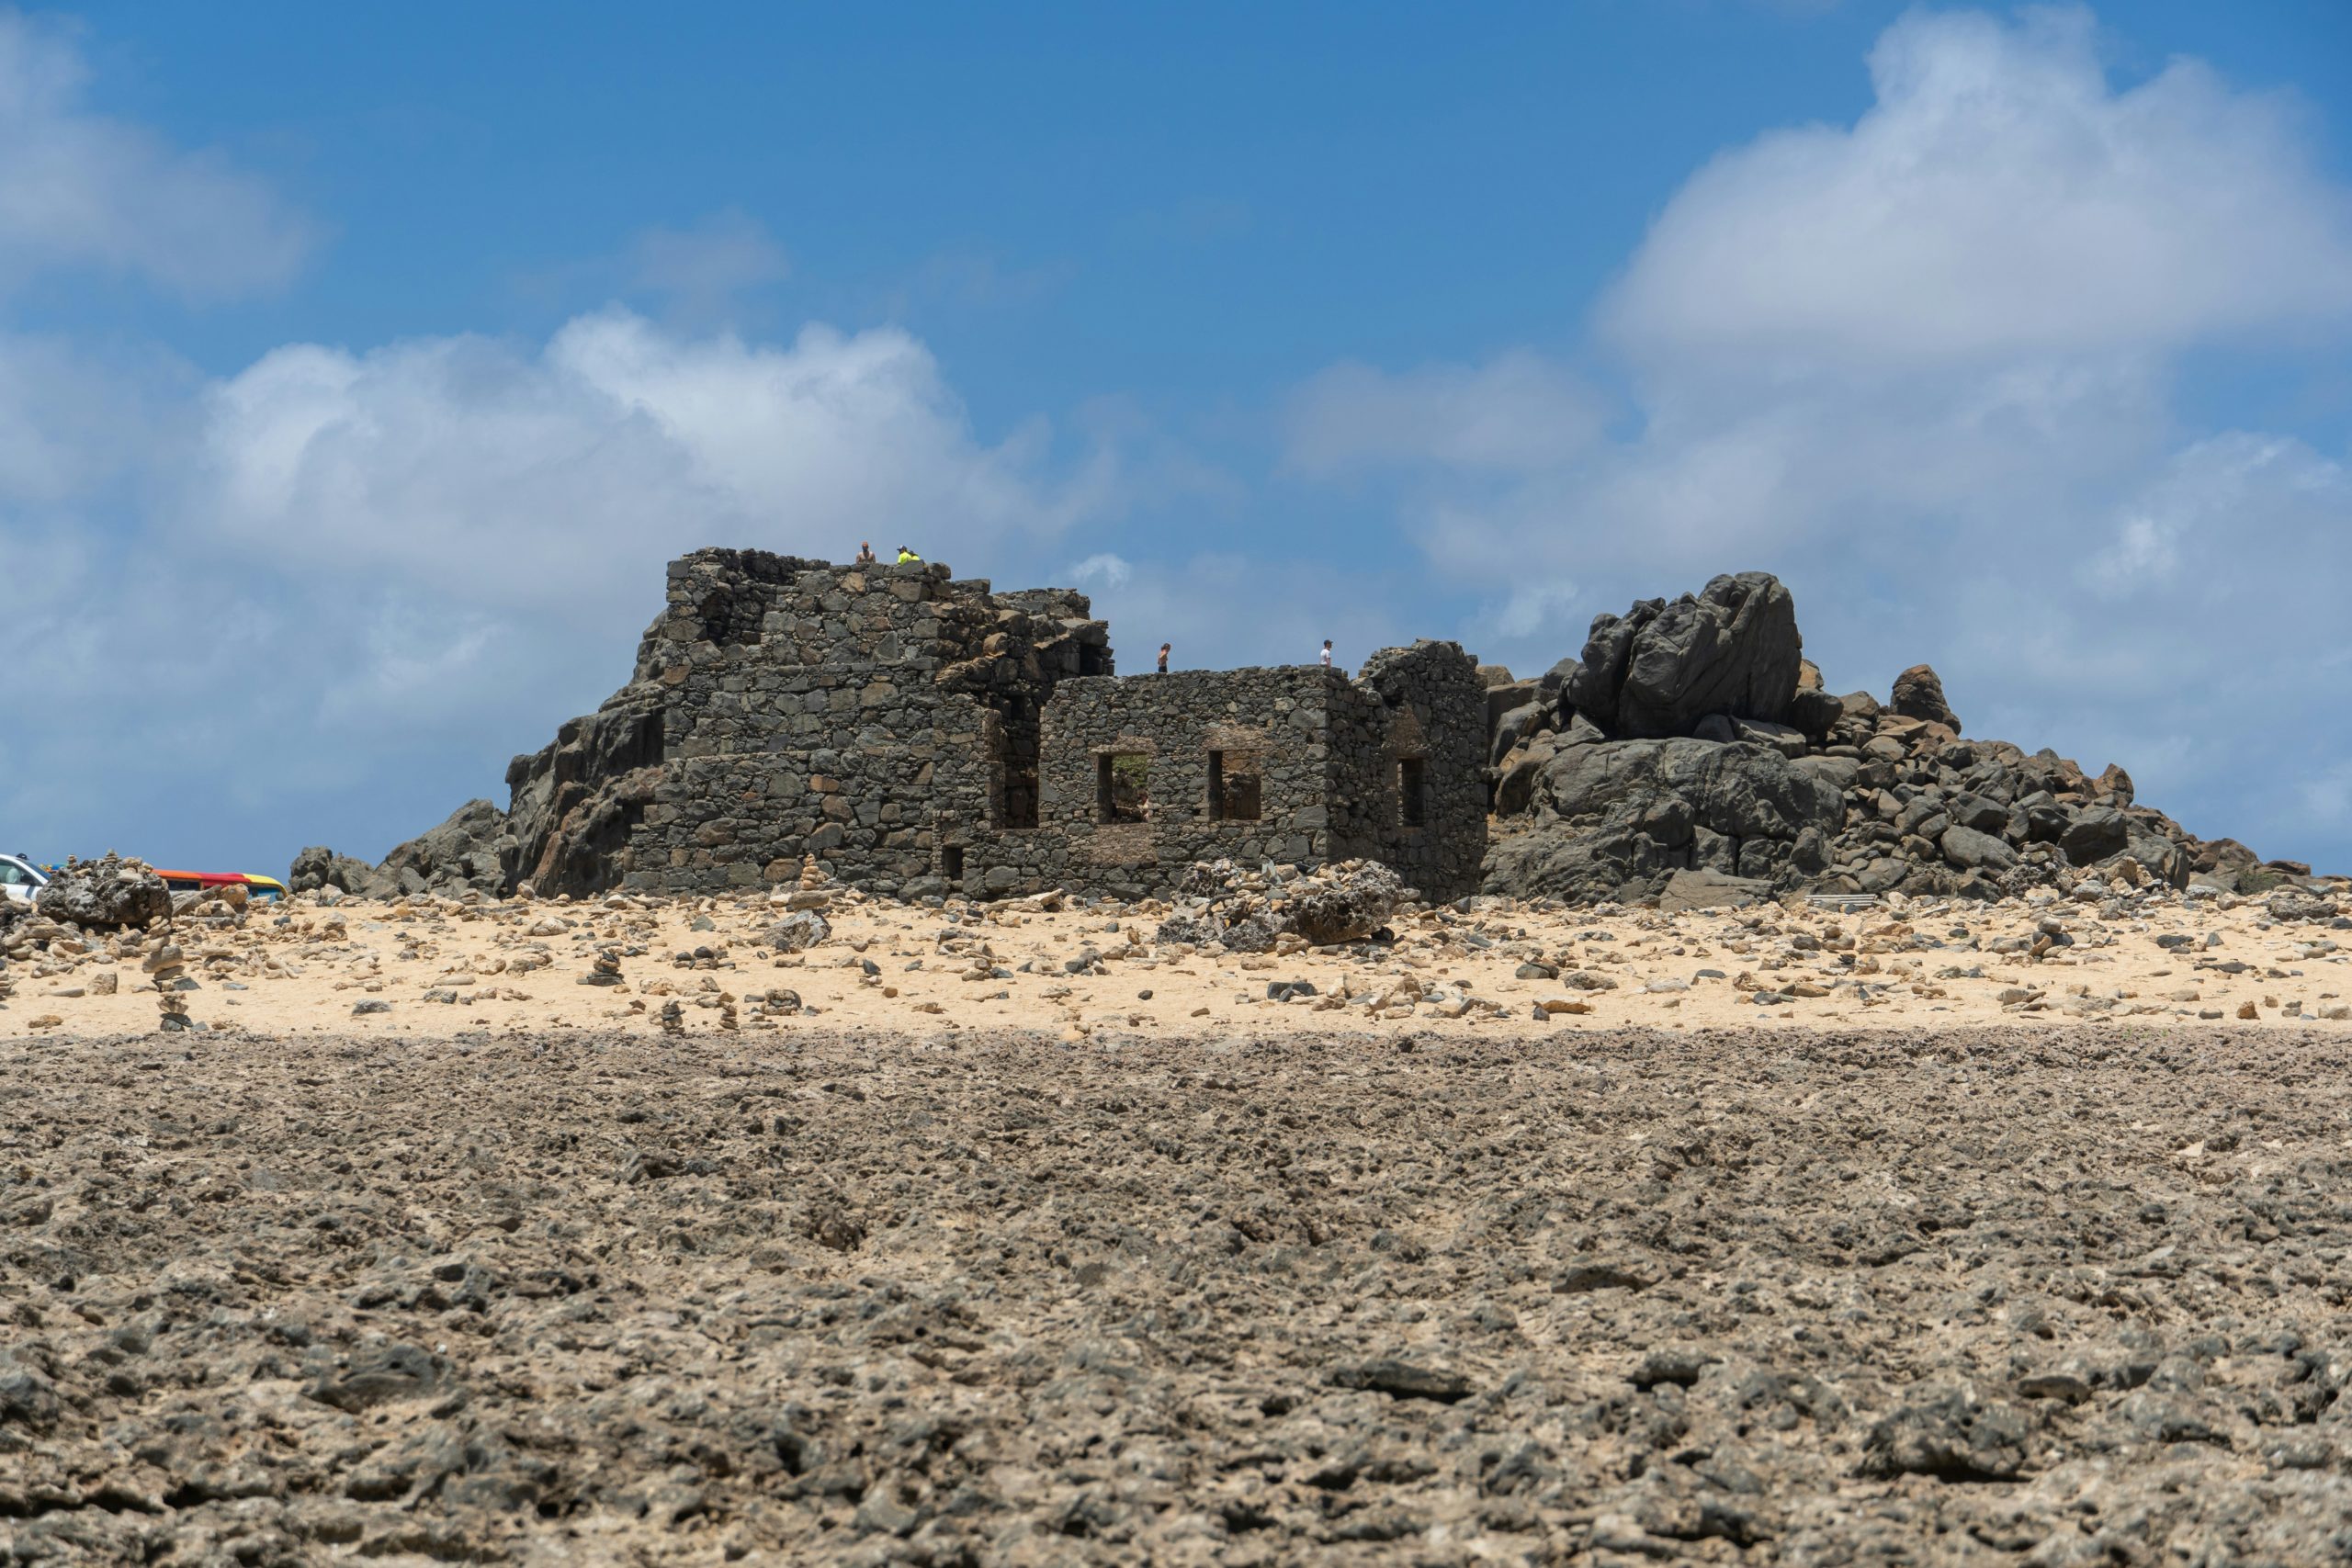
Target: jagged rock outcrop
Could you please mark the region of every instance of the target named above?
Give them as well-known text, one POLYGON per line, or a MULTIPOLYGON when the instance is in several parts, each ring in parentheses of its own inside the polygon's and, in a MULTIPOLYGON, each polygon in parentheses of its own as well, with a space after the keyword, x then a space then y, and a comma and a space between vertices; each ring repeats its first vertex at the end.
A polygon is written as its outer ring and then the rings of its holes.
POLYGON ((377 882, 384 896, 471 889, 493 896, 503 893, 515 846, 505 813, 485 798, 468 802, 434 829, 396 847, 378 868, 377 882))
POLYGON ((34 908, 40 915, 95 930, 142 929, 157 920, 168 919, 172 911, 170 893, 160 876, 142 863, 109 852, 95 862, 72 861, 35 895, 34 908))
POLYGON ((1754 571, 1715 577, 1695 596, 1638 602, 1626 616, 1597 616, 1577 669, 1565 672, 1564 695, 1574 710, 1616 737, 1645 739, 1688 735, 1708 715, 1784 724, 1797 687, 1802 649, 1792 596, 1776 577, 1754 571))
POLYGON ((1498 841, 1490 852, 1486 873, 1488 890, 1581 900, 1653 893, 1677 870, 1702 869, 1782 885, 1827 871, 1829 842, 1842 823, 1845 804, 1834 784, 1770 746, 1677 738, 1568 746, 1550 757, 1532 781, 1529 810, 1540 829, 1498 841))
MULTIPOLYGON (((1563 662, 1493 723, 1490 751, 1496 825, 1484 880, 1489 893, 1590 899, 1658 897, 1678 872, 1707 871, 1772 889, 1996 897, 2097 874, 2182 886, 2194 877, 2234 892, 2263 892, 2308 871, 2260 860, 2231 840, 2204 845, 2165 815, 2138 804, 2129 773, 2112 764, 2094 777, 2051 750, 2030 754, 2005 741, 1965 740, 1938 674, 1924 663, 1901 671, 1884 705, 1868 692, 1832 697, 1802 656, 1788 592, 1764 573, 1716 579, 1697 599, 1643 602, 1629 617, 1600 616, 1581 660, 1563 662), (1641 733, 1670 723, 1688 738, 1659 739, 1641 733), (1690 717, 1690 701, 1724 704, 1690 717)), ((1517 693, 1521 685, 1497 671, 1488 690, 1517 693)))
POLYGON ((367 897, 376 883, 376 868, 356 857, 339 853, 325 845, 307 847, 298 852, 291 863, 287 882, 291 893, 317 892, 331 886, 342 893, 367 897))
POLYGON ((610 884, 612 864, 648 807, 661 781, 667 688, 647 676, 641 654, 639 678, 605 702, 595 713, 566 722, 547 749, 514 759, 505 776, 512 796, 507 829, 514 843, 510 876, 544 896, 596 891, 610 884))
POLYGON ((428 892, 452 894, 470 890, 496 897, 508 889, 516 849, 506 814, 487 799, 469 801, 435 828, 396 847, 377 867, 320 845, 300 851, 289 868, 288 885, 292 892, 312 892, 331 886, 352 896, 386 898, 428 892))

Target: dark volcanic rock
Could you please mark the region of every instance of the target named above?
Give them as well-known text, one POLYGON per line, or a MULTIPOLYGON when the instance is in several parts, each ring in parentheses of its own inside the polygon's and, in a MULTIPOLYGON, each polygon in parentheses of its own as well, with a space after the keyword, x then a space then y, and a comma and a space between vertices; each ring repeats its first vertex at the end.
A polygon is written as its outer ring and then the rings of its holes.
POLYGON ((1950 707, 1939 678, 1930 665, 1921 664, 1905 669, 1896 678, 1892 694, 1891 711, 1899 716, 1945 726, 1957 734, 1962 732, 1962 722, 1950 707))
POLYGON ((2111 807, 2095 807, 2077 812, 2061 836, 2060 844, 2069 861, 2077 865, 2087 864, 2124 852, 2130 843, 2130 823, 2121 812, 2111 807))
POLYGON ((1623 738, 1660 738, 1688 734, 1708 714, 1785 723, 1797 687, 1801 649, 1792 601, 1785 587, 1768 572, 1717 576, 1696 596, 1638 602, 1626 616, 1600 615, 1593 623, 1580 667, 1568 677, 1566 700, 1602 728, 1623 738))
POLYGON ((1963 1383, 1917 1393, 1872 1427, 1865 1447, 1864 1472, 1879 1475, 1918 1474, 1946 1481, 1981 1482, 2014 1480, 2024 1468, 2030 1428, 2024 1416, 2013 1407, 1984 1400, 1973 1386, 1963 1383))
POLYGON ((376 869, 356 857, 338 853, 326 846, 311 846, 300 851, 289 866, 288 887, 293 893, 313 892, 331 886, 346 894, 368 896, 376 883, 376 869))
POLYGON ((506 863, 514 848, 504 812, 488 800, 477 799, 465 804, 435 828, 396 847, 377 870, 374 887, 381 896, 471 888, 495 897, 504 891, 506 863))
POLYGON ((1843 821, 1844 803, 1838 791, 1769 746, 1676 739, 1620 741, 1563 749, 1548 763, 1532 793, 1537 830, 1498 841, 1488 855, 1487 886, 1493 892, 1579 899, 1656 892, 1675 871, 1703 869, 1784 886, 1820 868, 1821 846, 1843 821))
POLYGON ((40 915, 97 930, 140 929, 171 915, 171 895, 161 878, 143 865, 127 863, 112 852, 94 862, 71 861, 35 897, 34 907, 40 915))
POLYGON ((622 869, 620 855, 662 781, 666 689, 642 677, 607 700, 596 713, 565 722, 552 743, 537 753, 514 758, 505 775, 512 797, 508 825, 514 840, 513 875, 542 897, 598 893, 615 885, 622 869))

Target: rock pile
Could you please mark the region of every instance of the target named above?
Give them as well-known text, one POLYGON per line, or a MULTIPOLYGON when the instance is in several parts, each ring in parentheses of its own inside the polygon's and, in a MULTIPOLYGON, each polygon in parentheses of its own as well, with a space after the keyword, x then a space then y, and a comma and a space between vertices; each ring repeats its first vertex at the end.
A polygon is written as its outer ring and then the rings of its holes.
MULTIPOLYGON (((2150 880, 2181 888, 2195 879, 2233 894, 2265 891, 2309 870, 2258 859, 2234 841, 2201 842, 2164 814, 2136 803, 2130 774, 2112 765, 2095 777, 2051 750, 2033 753, 2004 741, 1966 739, 1935 671, 1922 664, 1902 671, 1884 705, 1866 692, 1830 697, 1804 660, 1788 591, 1765 573, 1717 578, 1697 597, 1638 603, 1629 615, 1598 617, 1582 660, 1565 660, 1537 682, 1516 682, 1496 671, 1494 692, 1525 699, 1497 714, 1490 754, 1498 831, 1485 864, 1487 892, 1584 901, 1664 896, 1679 874, 1742 879, 1753 894, 1793 891, 2001 897, 2041 886, 2070 886, 2089 871, 2135 886, 2150 880)), ((1722 882, 1690 891, 1716 902, 1722 882)))
POLYGON ((39 891, 33 903, 37 913, 93 931, 140 930, 172 914, 171 895, 161 878, 140 860, 126 860, 110 851, 95 863, 69 859, 63 870, 39 891))
POLYGON ((1227 951, 1258 952, 1272 946, 1279 936, 1293 935, 1306 945, 1326 946, 1367 940, 1378 933, 1416 895, 1389 867, 1373 861, 1346 861, 1308 871, 1269 865, 1255 873, 1243 871, 1228 860, 1196 863, 1182 879, 1170 916, 1159 925, 1158 942, 1221 943, 1227 951))
POLYGON ((289 867, 288 886, 294 892, 315 891, 331 885, 352 896, 387 899, 429 892, 455 894, 471 890, 489 896, 500 896, 512 883, 510 873, 519 852, 505 813, 487 799, 469 801, 435 828, 396 847, 378 867, 324 846, 311 846, 300 852, 289 867))

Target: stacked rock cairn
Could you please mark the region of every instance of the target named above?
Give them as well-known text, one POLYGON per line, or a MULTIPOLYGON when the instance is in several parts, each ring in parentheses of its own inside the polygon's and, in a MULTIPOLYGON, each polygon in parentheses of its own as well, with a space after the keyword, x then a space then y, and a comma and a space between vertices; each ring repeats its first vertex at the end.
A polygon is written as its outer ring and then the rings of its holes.
POLYGON ((141 969, 151 976, 159 995, 160 1029, 166 1033, 192 1029, 187 1000, 180 985, 187 974, 184 951, 168 934, 142 962, 141 969))
POLYGON ((607 945, 601 948, 592 965, 590 973, 580 977, 579 984, 607 987, 622 985, 621 951, 618 946, 607 945))

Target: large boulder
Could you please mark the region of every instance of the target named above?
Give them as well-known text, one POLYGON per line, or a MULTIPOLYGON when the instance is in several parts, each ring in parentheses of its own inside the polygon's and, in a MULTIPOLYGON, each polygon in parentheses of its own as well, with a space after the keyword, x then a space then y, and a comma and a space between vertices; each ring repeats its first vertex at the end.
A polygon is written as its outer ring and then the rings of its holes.
POLYGON ((1921 664, 1905 669, 1895 678, 1890 707, 1896 716, 1947 727, 1956 735, 1962 732, 1962 725, 1947 703, 1939 678, 1930 665, 1921 664))
POLYGON ((1531 792, 1532 828, 1497 842, 1487 861, 1485 886, 1491 893, 1582 899, 1657 894, 1675 871, 1705 869, 1783 888, 1800 886, 1826 868, 1825 847, 1842 824, 1846 802, 1836 783, 1765 745, 1678 739, 1605 742, 1562 747, 1545 763, 1531 792))
POLYGON ((143 864, 109 852, 96 862, 70 861, 34 897, 35 911, 52 919, 96 930, 141 929, 159 919, 167 919, 172 912, 170 892, 159 875, 143 864))
POLYGON ((2075 865, 2086 865, 2126 851, 2130 844, 2130 822, 2121 812, 2109 807, 2092 807, 2076 813, 2058 840, 2067 859, 2075 865))
POLYGON ((1363 941, 1387 924, 1406 897, 1407 888, 1396 872, 1380 862, 1363 860, 1342 862, 1318 870, 1277 907, 1288 928, 1317 946, 1363 941))
POLYGON ((433 829, 396 847, 378 869, 370 889, 381 896, 473 889, 495 896, 504 891, 507 864, 514 848, 505 814, 489 800, 478 799, 467 803, 433 829))
POLYGON ((1566 698, 1578 712, 1620 738, 1665 738, 1690 734, 1699 720, 1709 714, 1784 724, 1796 690, 1802 654, 1792 596, 1769 572, 1717 576, 1696 596, 1637 602, 1626 616, 1604 615, 1594 620, 1580 664, 1566 675, 1566 698))
POLYGON ((338 853, 326 846, 308 846, 298 852, 288 869, 288 888, 294 893, 316 892, 330 886, 347 895, 368 896, 376 881, 375 868, 356 857, 338 853))
POLYGON ((1960 869, 2001 872, 2014 868, 2019 862, 2018 852, 2003 839, 1964 825, 1955 824, 1944 829, 1939 841, 1944 858, 1953 866, 1960 869))
POLYGON ((1539 704, 1529 702, 1504 714, 1495 726, 1490 745, 1489 764, 1498 765, 1530 736, 1544 727, 1549 715, 1539 704))

